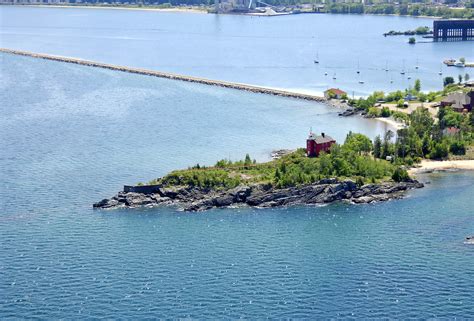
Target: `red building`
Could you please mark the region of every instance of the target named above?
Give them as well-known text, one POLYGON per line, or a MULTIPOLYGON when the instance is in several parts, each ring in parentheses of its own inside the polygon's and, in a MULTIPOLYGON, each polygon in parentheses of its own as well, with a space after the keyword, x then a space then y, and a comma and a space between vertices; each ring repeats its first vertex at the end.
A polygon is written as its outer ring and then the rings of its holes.
POLYGON ((337 142, 333 138, 329 136, 328 136, 323 133, 319 136, 311 132, 307 140, 307 145, 306 150, 308 158, 309 157, 318 157, 321 152, 326 152, 327 154, 330 150, 330 147, 337 142))

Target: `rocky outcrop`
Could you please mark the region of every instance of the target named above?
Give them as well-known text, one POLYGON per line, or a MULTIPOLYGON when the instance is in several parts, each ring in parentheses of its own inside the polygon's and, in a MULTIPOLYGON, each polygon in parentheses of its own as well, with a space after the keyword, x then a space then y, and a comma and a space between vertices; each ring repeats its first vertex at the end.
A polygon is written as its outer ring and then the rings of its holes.
POLYGON ((94 204, 93 207, 105 209, 114 208, 130 208, 143 206, 152 207, 150 206, 169 205, 176 206, 186 211, 201 211, 216 208, 240 206, 262 207, 260 208, 302 205, 321 204, 339 201, 345 201, 359 204, 386 201, 393 199, 401 198, 406 190, 423 187, 423 184, 415 180, 398 183, 390 182, 357 186, 355 182, 348 180, 340 181, 336 179, 326 179, 312 184, 286 188, 276 188, 269 184, 258 184, 246 186, 239 186, 233 189, 221 190, 212 190, 193 187, 159 188, 157 193, 149 194, 130 192, 120 192, 112 198, 103 200, 94 204))

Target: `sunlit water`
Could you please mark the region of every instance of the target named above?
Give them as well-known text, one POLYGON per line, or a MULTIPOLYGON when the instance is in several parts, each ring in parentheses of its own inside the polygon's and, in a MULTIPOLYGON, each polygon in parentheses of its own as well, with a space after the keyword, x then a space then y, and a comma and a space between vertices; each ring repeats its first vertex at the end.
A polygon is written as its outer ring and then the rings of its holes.
POLYGON ((260 17, 187 13, 168 13, 151 11, 96 9, 45 8, 2 6, 0 10, 0 47, 69 56, 125 65, 231 81, 320 93, 330 87, 339 87, 348 91, 349 95, 368 94, 375 90, 393 91, 413 86, 415 79, 420 79, 424 90, 441 89, 443 77, 469 73, 474 76, 473 68, 443 67, 443 75, 438 75, 444 59, 465 57, 467 61, 474 61, 474 42, 434 43, 419 36, 417 45, 408 45, 408 36, 383 37, 383 33, 392 30, 403 31, 423 26, 432 26, 432 19, 404 17, 360 15, 332 15, 316 14, 273 17, 260 17), (399 74, 403 70, 407 71, 405 75, 399 74), (318 56, 320 63, 314 64, 318 56))
POLYGON ((91 203, 114 193, 123 185, 156 177, 172 169, 199 163, 209 164, 222 157, 239 158, 248 153, 260 160, 266 160, 273 149, 303 146, 309 126, 330 133, 340 141, 348 130, 363 132, 371 137, 386 130, 384 124, 358 118, 339 118, 336 110, 317 103, 287 99, 23 57, 1 54, 0 109, 0 318, 80 318, 101 317, 134 319, 148 317, 193 318, 386 317, 468 317, 474 315, 474 301, 471 291, 474 285, 474 247, 462 244, 464 237, 474 232, 473 209, 474 175, 470 173, 427 176, 431 183, 424 189, 410 193, 407 199, 380 204, 359 206, 336 204, 324 207, 305 207, 261 210, 251 209, 214 210, 202 213, 185 213, 166 208, 116 211, 93 211, 91 203))

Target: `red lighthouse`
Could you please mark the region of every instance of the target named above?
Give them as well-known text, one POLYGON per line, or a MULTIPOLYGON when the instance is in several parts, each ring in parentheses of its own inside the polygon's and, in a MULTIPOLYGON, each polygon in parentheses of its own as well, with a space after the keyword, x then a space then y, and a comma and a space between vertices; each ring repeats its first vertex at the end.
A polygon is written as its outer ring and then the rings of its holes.
POLYGON ((308 157, 318 157, 321 152, 326 152, 327 154, 330 150, 330 147, 337 142, 331 137, 323 133, 319 136, 311 132, 307 140, 306 152, 308 157))

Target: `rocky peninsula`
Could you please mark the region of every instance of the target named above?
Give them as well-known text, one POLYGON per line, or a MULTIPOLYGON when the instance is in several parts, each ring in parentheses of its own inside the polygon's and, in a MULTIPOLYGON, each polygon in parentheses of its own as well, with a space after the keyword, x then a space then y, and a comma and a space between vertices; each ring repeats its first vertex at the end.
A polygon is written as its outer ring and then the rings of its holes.
POLYGON ((385 201, 401 198, 407 190, 423 187, 423 184, 415 180, 411 180, 404 182, 386 182, 378 184, 369 184, 358 186, 353 180, 339 180, 335 178, 321 180, 315 183, 286 188, 277 188, 271 184, 263 184, 241 185, 231 189, 217 190, 195 187, 185 186, 172 188, 160 187, 153 193, 121 192, 109 199, 105 199, 94 204, 92 207, 106 209, 119 208, 151 207, 160 205, 175 206, 185 211, 202 211, 215 208, 246 206, 262 208, 303 205, 314 205, 331 203, 337 201, 346 201, 352 203, 369 203, 385 201))
POLYGON ((289 150, 273 155, 274 159, 264 163, 258 163, 248 155, 242 160, 233 162, 225 159, 218 161, 214 166, 206 167, 198 164, 187 169, 174 171, 165 176, 146 183, 133 186, 124 186, 124 190, 111 198, 99 201, 92 206, 100 209, 120 208, 149 207, 162 205, 177 207, 185 211, 200 211, 216 208, 244 206, 268 208, 286 206, 325 204, 338 201, 354 203, 369 203, 401 198, 407 190, 423 187, 423 184, 410 178, 404 167, 383 159, 375 158, 372 154, 372 141, 362 134, 349 133, 341 146, 328 136, 311 134, 307 141, 324 146, 330 138, 331 147, 315 155, 306 149, 289 150))

